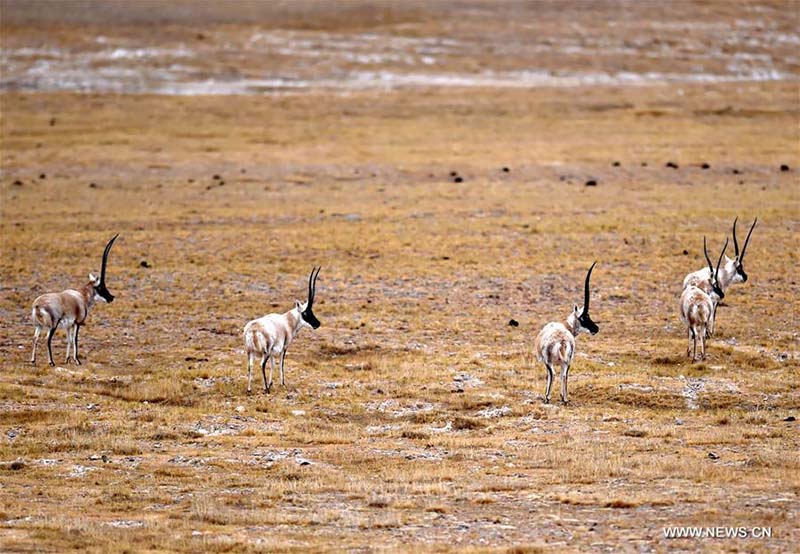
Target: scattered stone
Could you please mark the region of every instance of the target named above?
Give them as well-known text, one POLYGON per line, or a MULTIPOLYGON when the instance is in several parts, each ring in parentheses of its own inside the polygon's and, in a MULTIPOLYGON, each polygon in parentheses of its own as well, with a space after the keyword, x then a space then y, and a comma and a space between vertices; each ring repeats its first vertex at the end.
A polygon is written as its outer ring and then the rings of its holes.
POLYGON ((502 172, 507 173, 508 173, 510 172, 510 168, 506 166, 502 167, 502 172))
POLYGON ((453 379, 454 383, 457 388, 461 389, 460 392, 462 392, 465 387, 473 388, 483 386, 484 382, 478 378, 471 375, 467 373, 461 373, 456 375, 453 379))
POLYGON ((788 422, 792 422, 796 421, 796 417, 794 416, 789 416, 783 419, 785 420, 782 421, 788 422))
POLYGON ((648 165, 648 163, 646 162, 641 162, 641 167, 647 167, 648 165))
POLYGON ((45 173, 41 173, 39 176, 39 179, 43 180, 46 179, 46 175, 45 173))
POLYGON ((454 176, 453 182, 458 183, 459 183, 463 182, 463 178, 460 176, 456 176, 455 178, 454 176))
POLYGON ((701 166, 702 169, 706 170, 710 169, 710 164, 706 163, 703 163, 701 166))
POLYGON ((455 171, 451 171, 450 174, 451 177, 455 177, 459 174, 455 171))
POLYGON ((712 452, 709 452, 708 455, 709 458, 713 460, 715 460, 719 459, 719 455, 716 454, 712 452))
POLYGON ((93 182, 90 182, 89 187, 90 188, 97 188, 97 184, 93 182))
POLYGON ((481 410, 476 413, 476 415, 487 419, 503 417, 512 414, 512 410, 509 406, 498 407, 488 407, 481 410))
POLYGON ((23 182, 21 180, 17 179, 11 183, 15 186, 23 186, 23 182))
POLYGON ((4 467, 12 471, 19 471, 25 468, 25 464, 23 461, 19 460, 15 460, 15 461, 5 464, 3 464, 4 467))
POLYGON ((786 172, 790 171, 790 167, 786 164, 782 164, 780 167, 780 171, 785 172, 786 172))
POLYGON ((54 117, 52 117, 49 122, 50 127, 55 126, 56 122, 56 118, 54 117))
POLYGON ((670 161, 666 163, 666 167, 672 168, 674 169, 678 169, 679 165, 671 161, 670 161))
POLYGON ((147 260, 142 260, 140 263, 140 267, 145 268, 150 268, 152 267, 147 260))
POLYGON ((732 171, 733 174, 736 175, 740 174, 741 173, 739 169, 734 168, 732 171))
POLYGON ((197 33, 196 35, 196 39, 199 40, 205 40, 206 36, 202 33, 197 33))
POLYGON ((213 180, 221 180, 221 176, 218 174, 216 174, 212 176, 213 180))
POLYGON ((235 411, 238 413, 243 413, 245 410, 244 406, 240 406, 242 405, 235 407, 235 411))
POLYGON ((297 409, 291 411, 292 415, 297 416, 297 417, 305 415, 307 413, 303 410, 297 409))
POLYGON ((593 179, 586 181, 585 186, 590 187, 598 186, 597 185, 597 181, 593 179))
POLYGON ((192 183, 194 183, 194 179, 190 178, 186 180, 188 181, 187 182, 191 184, 192 183))
POLYGON ((614 161, 612 164, 613 167, 620 167, 621 163, 618 161, 614 161))
POLYGON ((684 425, 684 420, 679 418, 676 418, 675 421, 675 425, 680 425, 678 426, 684 425))
POLYGON ((17 429, 9 429, 6 433, 6 437, 10 440, 14 440, 20 433, 21 432, 17 429))
POLYGON ((688 250, 684 249, 683 251, 683 255, 687 255, 689 254, 688 250))
POLYGON ((218 183, 218 187, 219 185, 220 187, 225 185, 225 181, 224 180, 220 180, 218 183))
POLYGON ((508 325, 513 327, 517 327, 519 326, 519 322, 518 321, 514 319, 510 319, 508 323, 508 325))
MULTIPOLYGON (((245 168, 241 168, 240 173, 242 174, 246 174, 246 172, 247 172, 245 168)), ((357 173, 358 173, 357 169, 356 172, 357 173)))

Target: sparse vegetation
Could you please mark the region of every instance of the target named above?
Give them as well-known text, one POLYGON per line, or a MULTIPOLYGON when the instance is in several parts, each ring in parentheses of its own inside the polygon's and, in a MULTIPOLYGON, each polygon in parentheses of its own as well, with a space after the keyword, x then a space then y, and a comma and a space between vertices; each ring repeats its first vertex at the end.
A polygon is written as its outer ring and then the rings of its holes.
MULTIPOLYGON (((435 551, 528 553, 566 547, 581 551, 618 550, 621 539, 659 549, 791 551, 800 507, 800 441, 795 420, 800 404, 800 342, 798 338, 800 193, 795 170, 800 164, 796 81, 672 86, 515 89, 433 89, 240 97, 22 93, 1 94, 0 248, 0 551, 177 552, 435 551), (705 364, 691 364, 677 310, 682 276, 704 264, 697 245, 704 232, 722 239, 735 215, 761 221, 748 250, 749 281, 726 295, 705 364), (107 279, 116 301, 94 312, 80 341, 84 365, 30 366, 30 302, 42 292, 79 284, 98 265, 96 246, 120 231, 107 279), (323 265, 314 311, 323 325, 287 353, 287 387, 249 394, 241 330, 249 319, 293 305, 285 291, 302 291, 311 264, 323 265), (592 308, 601 332, 579 346, 570 373, 570 406, 542 404, 545 374, 530 352, 540 326, 582 298, 582 273, 594 258, 600 260, 592 278, 592 308), (666 525, 772 526, 770 541, 660 542, 666 525)), ((382 24, 410 24, 427 11, 394 11, 382 24)), ((352 32, 355 22, 336 20, 329 32, 352 32)), ((16 42, 34 31, 21 25, 7 36, 16 42)), ((54 357, 63 360, 64 334, 54 338, 54 357)), ((432 21, 414 32, 447 32, 432 21)), ((78 40, 63 28, 63 41, 78 40)), ((213 40, 211 23, 202 40, 213 40)))

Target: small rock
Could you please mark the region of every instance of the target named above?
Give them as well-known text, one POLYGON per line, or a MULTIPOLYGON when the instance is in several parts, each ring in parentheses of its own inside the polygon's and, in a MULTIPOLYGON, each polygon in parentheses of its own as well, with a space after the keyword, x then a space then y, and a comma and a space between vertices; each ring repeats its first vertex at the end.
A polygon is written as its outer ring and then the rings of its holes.
POLYGON ((41 173, 39 176, 39 179, 43 180, 46 179, 46 175, 45 173, 41 173))
POLYGON ((451 171, 450 174, 451 177, 455 177, 459 174, 455 171, 451 171))
POLYGON ((305 410, 296 409, 291 411, 292 415, 300 417, 299 416, 305 415, 305 410))
POLYGON ((733 174, 736 175, 740 174, 741 173, 739 169, 734 168, 732 171, 733 174))
POLYGON ((621 163, 618 161, 614 161, 612 164, 613 167, 620 167, 621 163))
POLYGON ((708 455, 709 458, 713 460, 715 460, 719 459, 719 456, 716 454, 712 452, 709 452, 708 455))
POLYGON ((790 167, 786 164, 782 164, 780 167, 780 171, 785 172, 786 172, 790 171, 790 167))
POLYGON ((688 250, 684 249, 683 251, 683 255, 687 255, 689 254, 688 250))
POLYGON ((785 418, 784 417, 783 421, 788 422, 792 422, 796 421, 796 417, 794 416, 789 416, 785 418))
POLYGON ((240 406, 242 405, 235 407, 235 411, 239 413, 243 413, 245 410, 244 406, 240 406))
POLYGON ((150 268, 152 267, 147 260, 142 260, 139 265, 143 268, 150 268))
POLYGON ((701 168, 705 170, 710 169, 710 165, 707 163, 703 163, 701 166, 701 168))
POLYGON ((56 122, 56 118, 54 117, 52 117, 49 122, 50 127, 55 126, 56 122))
POLYGON ((681 418, 676 418, 675 421, 675 425, 680 425, 678 426, 684 425, 684 420, 680 419, 681 418))
POLYGON ((213 180, 221 180, 221 176, 218 174, 216 174, 212 176, 213 180))
POLYGON ((225 185, 225 181, 224 180, 220 180, 218 183, 218 186, 223 186, 225 185))
POLYGON ((518 321, 514 319, 510 319, 508 323, 508 325, 513 327, 517 327, 519 326, 519 322, 518 321))
POLYGON ((11 183, 15 186, 23 186, 23 182, 21 180, 17 179, 11 183))
POLYGON ((647 167, 648 165, 648 163, 646 162, 641 162, 641 167, 647 167))
POLYGON ((196 35, 196 39, 199 40, 203 40, 207 37, 202 33, 197 33, 196 35))
POLYGON ((506 166, 502 167, 502 172, 507 173, 508 173, 510 172, 510 168, 506 166))
POLYGON ((592 179, 593 180, 590 180, 586 181, 585 186, 590 187, 598 186, 597 185, 597 181, 592 179))
POLYGON ((463 182, 463 178, 460 176, 456 176, 455 178, 454 176, 453 182, 458 183, 459 183, 463 182))
POLYGON ((90 188, 97 188, 97 184, 93 182, 90 182, 89 187, 90 188))
POLYGON ((666 163, 666 167, 672 168, 674 169, 678 169, 679 165, 671 161, 670 161, 666 163))
POLYGON ((16 461, 11 462, 9 466, 10 470, 17 471, 22 470, 25 466, 25 462, 18 460, 14 460, 16 461))

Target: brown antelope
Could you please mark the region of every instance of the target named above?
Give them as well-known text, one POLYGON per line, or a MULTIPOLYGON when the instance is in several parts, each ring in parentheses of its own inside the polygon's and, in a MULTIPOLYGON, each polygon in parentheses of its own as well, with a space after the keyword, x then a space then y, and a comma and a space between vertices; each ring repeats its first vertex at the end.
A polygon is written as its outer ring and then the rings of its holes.
POLYGON ((316 281, 321 268, 313 268, 309 276, 307 301, 303 303, 296 299, 294 308, 282 314, 272 313, 247 323, 244 329, 245 344, 248 357, 248 384, 247 391, 251 393, 252 371, 253 363, 256 355, 261 354, 261 368, 265 391, 269 393, 273 382, 274 360, 274 355, 280 355, 279 366, 281 385, 285 387, 284 374, 284 360, 287 349, 302 328, 307 327, 314 329, 320 328, 320 323, 312 311, 316 288, 316 281), (264 369, 268 358, 270 363, 269 382, 264 369))
POLYGON ((715 270, 707 251, 706 239, 704 236, 704 252, 711 278, 709 294, 695 284, 689 284, 683 291, 680 301, 680 313, 682 322, 687 326, 687 332, 689 343, 687 347, 687 356, 691 354, 693 362, 697 360, 697 342, 699 337, 701 348, 701 359, 706 359, 705 344, 706 332, 709 327, 713 335, 714 315, 717 303, 725 296, 719 281, 719 270, 721 262, 728 244, 727 237, 715 270))
POLYGON ((592 321, 589 315, 590 287, 590 277, 597 262, 594 262, 588 271, 585 281, 585 293, 584 304, 580 312, 576 304, 564 322, 551 322, 545 325, 538 335, 535 342, 535 350, 538 360, 545 364, 547 372, 547 382, 545 396, 545 403, 549 403, 552 383, 554 378, 554 366, 560 366, 561 396, 562 403, 568 403, 567 390, 568 374, 575 349, 575 337, 583 330, 587 331, 593 335, 599 331, 599 327, 592 321))
POLYGON ((73 361, 80 366, 78 354, 78 336, 80 327, 84 325, 91 309, 98 300, 109 303, 114 300, 114 296, 108 291, 105 281, 107 262, 109 252, 119 233, 107 243, 103 254, 100 277, 90 273, 88 283, 78 290, 69 289, 59 293, 50 293, 44 294, 35 299, 32 309, 32 319, 35 326, 31 363, 35 364, 37 344, 42 329, 48 329, 47 342, 49 361, 51 366, 55 365, 52 353, 51 341, 56 329, 60 326, 66 330, 67 338, 67 351, 65 363, 69 362, 71 348, 73 361))

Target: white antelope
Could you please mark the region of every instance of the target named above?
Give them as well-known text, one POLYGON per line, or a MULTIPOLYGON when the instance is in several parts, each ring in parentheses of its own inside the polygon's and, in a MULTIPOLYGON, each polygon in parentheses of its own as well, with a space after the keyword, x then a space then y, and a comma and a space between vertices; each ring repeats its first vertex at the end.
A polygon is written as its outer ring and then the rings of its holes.
POLYGON ((36 298, 32 307, 32 319, 35 326, 31 363, 35 364, 37 344, 42 329, 48 329, 47 342, 49 361, 51 366, 55 365, 52 353, 51 341, 56 329, 60 326, 66 330, 67 338, 67 351, 65 363, 69 363, 72 348, 72 358, 76 364, 80 365, 78 354, 78 336, 80 327, 84 325, 91 309, 98 300, 110 303, 114 300, 114 296, 107 290, 105 282, 106 269, 109 252, 119 233, 107 243, 103 254, 100 277, 89 273, 89 282, 78 290, 69 289, 59 293, 47 293, 36 298))
POLYGON ((547 372, 547 383, 545 395, 545 403, 549 403, 552 383, 554 378, 554 367, 560 366, 561 396, 562 403, 568 403, 567 389, 568 374, 575 349, 575 338, 583 329, 594 335, 599 331, 599 327, 592 321, 589 315, 590 285, 590 277, 597 262, 594 262, 588 271, 585 281, 585 295, 584 304, 580 312, 576 304, 564 323, 558 322, 551 322, 545 325, 538 335, 535 342, 535 348, 537 359, 545 364, 547 372))
MULTIPOLYGON (((740 251, 736 233, 736 227, 738 217, 734 219, 733 228, 733 237, 735 252, 735 258, 731 259, 725 255, 725 264, 719 268, 718 283, 723 293, 731 285, 737 283, 743 283, 747 281, 748 277, 743 268, 743 259, 752 233, 759 219, 755 219, 747 235, 744 245, 740 251)), ((690 285, 695 285, 702 289, 708 293, 711 291, 711 272, 707 266, 703 268, 687 275, 682 283, 684 288, 690 285)))
POLYGON ((261 354, 261 368, 265 391, 269 393, 273 382, 274 356, 280 354, 279 367, 281 385, 285 387, 284 376, 284 360, 287 349, 303 327, 315 329, 320 328, 320 323, 312 311, 316 288, 316 281, 321 267, 313 269, 309 276, 308 291, 308 297, 305 304, 296 299, 294 308, 282 314, 273 313, 247 323, 244 329, 245 344, 248 357, 248 384, 247 391, 251 393, 252 371, 253 363, 256 355, 261 354), (269 382, 267 380, 265 369, 267 358, 270 362, 269 382))
POLYGON ((714 317, 717 303, 725 296, 719 281, 719 267, 728 244, 727 237, 715 270, 708 255, 706 241, 704 236, 704 252, 711 278, 710 283, 710 293, 695 285, 690 284, 684 289, 680 299, 680 313, 682 322, 687 326, 687 332, 689 343, 687 347, 687 357, 691 353, 692 361, 697 361, 697 342, 699 337, 701 348, 701 359, 706 359, 705 344, 706 331, 710 326, 713 333, 714 317))

